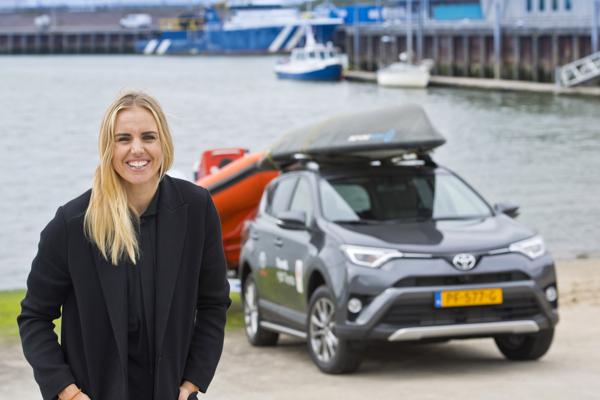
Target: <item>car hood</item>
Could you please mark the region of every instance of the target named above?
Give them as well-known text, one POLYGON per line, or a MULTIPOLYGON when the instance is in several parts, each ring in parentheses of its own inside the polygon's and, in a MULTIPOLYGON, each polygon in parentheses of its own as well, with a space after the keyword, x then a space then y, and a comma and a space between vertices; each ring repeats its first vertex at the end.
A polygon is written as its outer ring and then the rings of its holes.
POLYGON ((332 231, 343 243, 357 245, 392 248, 407 252, 438 254, 465 252, 477 252, 505 248, 512 243, 533 236, 535 232, 522 226, 512 219, 504 215, 498 215, 480 219, 394 223, 368 224, 347 224, 329 223, 328 225, 332 231))

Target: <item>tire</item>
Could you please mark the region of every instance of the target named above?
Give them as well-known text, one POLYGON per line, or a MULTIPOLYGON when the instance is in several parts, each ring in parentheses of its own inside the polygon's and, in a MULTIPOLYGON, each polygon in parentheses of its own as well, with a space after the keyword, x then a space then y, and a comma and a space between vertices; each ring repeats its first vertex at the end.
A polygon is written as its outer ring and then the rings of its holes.
POLYGON ((244 320, 245 330, 248 341, 254 346, 273 346, 277 344, 279 334, 271 331, 266 330, 260 326, 261 319, 260 314, 260 310, 258 304, 258 291, 255 283, 251 275, 247 277, 244 283, 242 296, 243 300, 244 320))
POLYGON ((553 341, 554 329, 552 328, 534 334, 520 335, 516 334, 512 335, 499 336, 495 338, 495 342, 499 350, 508 360, 521 361, 536 360, 543 356, 549 349, 553 341))
POLYGON ((315 290, 311 297, 309 304, 306 332, 307 332, 307 343, 308 351, 313 361, 321 371, 330 374, 336 374, 351 373, 357 370, 362 360, 362 355, 357 343, 335 337, 335 304, 331 290, 325 286, 321 286, 315 290))

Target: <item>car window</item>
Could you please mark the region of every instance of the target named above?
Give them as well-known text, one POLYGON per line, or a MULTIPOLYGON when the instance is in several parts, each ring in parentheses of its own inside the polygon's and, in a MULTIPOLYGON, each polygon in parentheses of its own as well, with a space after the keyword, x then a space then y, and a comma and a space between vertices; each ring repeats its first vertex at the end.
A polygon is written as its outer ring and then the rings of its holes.
POLYGON ((325 218, 332 221, 356 221, 360 219, 349 204, 345 200, 326 180, 321 180, 319 185, 322 211, 325 218))
POLYGON ((290 210, 299 211, 304 211, 306 215, 307 222, 311 220, 313 215, 313 202, 312 202, 310 186, 306 179, 300 179, 298 184, 296 187, 291 203, 290 210))
POLYGON ((475 215, 482 215, 489 213, 489 209, 473 191, 469 190, 464 190, 465 184, 454 176, 449 176, 445 183, 441 179, 436 180, 435 189, 436 194, 434 202, 434 218, 445 218, 454 216, 475 215))
MULTIPOLYGON (((381 221, 425 219, 439 220, 444 219, 460 219, 481 218, 491 215, 491 211, 485 201, 456 176, 449 174, 405 174, 377 176, 351 176, 330 180, 330 188, 337 194, 335 210, 326 203, 335 197, 328 188, 321 191, 325 219, 334 220, 356 220, 349 218, 340 218, 336 210, 344 210, 342 203, 353 211, 355 215, 362 220, 374 220, 381 221), (330 197, 328 201, 324 196, 330 197)), ((341 211, 348 215, 347 211, 341 211)))
POLYGON ((283 179, 277 183, 273 190, 272 195, 267 207, 267 213, 271 215, 276 217, 280 212, 287 210, 290 203, 290 199, 295 185, 298 178, 293 177, 284 179, 283 179))
POLYGON ((371 204, 368 193, 366 189, 360 185, 356 184, 338 184, 335 188, 338 193, 344 198, 347 203, 354 211, 358 213, 362 212, 371 208, 371 204))

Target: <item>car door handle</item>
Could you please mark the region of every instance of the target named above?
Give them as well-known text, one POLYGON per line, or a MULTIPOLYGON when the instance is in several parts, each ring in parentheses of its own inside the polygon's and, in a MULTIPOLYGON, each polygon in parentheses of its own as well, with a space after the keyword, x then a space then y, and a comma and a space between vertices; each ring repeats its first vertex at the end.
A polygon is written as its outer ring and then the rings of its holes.
POLYGON ((283 240, 280 238, 276 238, 274 241, 274 245, 278 247, 282 247, 283 245, 283 240))

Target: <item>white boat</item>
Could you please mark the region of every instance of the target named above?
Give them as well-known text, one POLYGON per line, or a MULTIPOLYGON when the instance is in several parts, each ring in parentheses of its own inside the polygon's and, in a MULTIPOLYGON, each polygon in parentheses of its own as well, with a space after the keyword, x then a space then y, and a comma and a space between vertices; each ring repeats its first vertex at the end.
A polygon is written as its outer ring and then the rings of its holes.
POLYGON ((293 50, 289 58, 280 61, 275 65, 274 70, 278 78, 285 79, 332 81, 341 80, 343 68, 343 63, 341 58, 330 42, 326 45, 316 42, 311 28, 308 24, 305 28, 305 46, 302 48, 297 48, 293 50))
POLYGON ((377 71, 377 82, 380 86, 395 87, 424 88, 428 86, 430 78, 431 63, 427 60, 419 64, 412 64, 407 61, 408 58, 404 52, 400 56, 400 62, 393 63, 388 66, 377 71))
POLYGON ((400 61, 391 64, 377 71, 377 83, 382 86, 395 87, 424 88, 428 86, 430 78, 430 71, 433 65, 433 60, 424 60, 418 64, 413 64, 412 37, 412 0, 407 0, 406 6, 407 14, 406 27, 407 47, 407 51, 400 54, 400 61))

